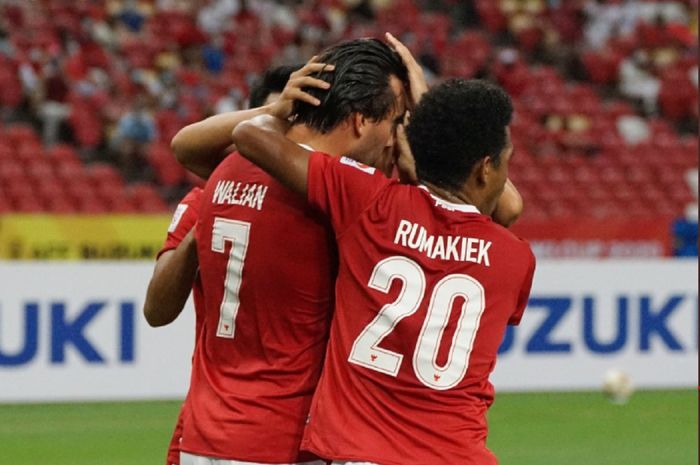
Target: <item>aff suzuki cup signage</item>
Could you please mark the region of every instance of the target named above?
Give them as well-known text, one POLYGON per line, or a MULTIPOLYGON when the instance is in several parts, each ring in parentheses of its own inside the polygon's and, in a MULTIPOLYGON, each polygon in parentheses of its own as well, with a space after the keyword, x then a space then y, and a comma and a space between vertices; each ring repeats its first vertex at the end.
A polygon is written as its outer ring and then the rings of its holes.
POLYGON ((162 328, 151 328, 144 320, 142 309, 145 292, 154 267, 151 262, 0 262, 0 401, 30 401, 181 398, 187 389, 194 336, 194 313, 190 302, 174 324, 162 328))
MULTIPOLYGON (((143 297, 153 269, 151 262, 114 262, 88 263, 0 262, 0 402, 178 398, 186 394, 194 336, 194 314, 190 302, 173 324, 162 328, 150 328, 142 316, 143 297)), ((627 372, 638 388, 693 387, 697 385, 698 321, 697 262, 693 260, 598 260, 592 261, 539 261, 531 297, 520 327, 507 330, 492 380, 498 390, 599 389, 606 371, 613 368, 627 372)))
POLYGON ((576 260, 542 261, 538 263, 530 299, 520 326, 508 329, 500 349, 496 369, 491 379, 498 390, 600 389, 606 372, 614 368, 626 372, 638 388, 695 387, 698 379, 698 262, 694 259, 623 260, 576 260))

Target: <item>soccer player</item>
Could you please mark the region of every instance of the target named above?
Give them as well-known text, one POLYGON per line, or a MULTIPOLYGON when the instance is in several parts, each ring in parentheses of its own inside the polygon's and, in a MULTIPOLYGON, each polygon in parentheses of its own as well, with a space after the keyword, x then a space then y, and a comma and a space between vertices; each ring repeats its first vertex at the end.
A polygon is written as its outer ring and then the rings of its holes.
MULTIPOLYGON (((197 265, 193 236, 188 234, 196 223, 202 191, 200 187, 195 187, 179 202, 168 230, 166 241, 158 254, 153 276, 150 282, 144 305, 144 315, 149 324, 154 327, 166 325, 175 320, 182 310, 195 280, 197 265), (181 243, 184 243, 181 252, 174 257, 176 250, 181 243), (184 291, 173 293, 174 288, 184 291)), ((298 70, 301 66, 285 66, 273 67, 265 72, 251 89, 249 105, 252 109, 268 105, 278 100, 292 73, 298 70)), ((232 152, 223 150, 227 154, 232 152)))
MULTIPOLYGON (((204 192, 196 233, 197 252, 203 286, 203 311, 196 314, 201 328, 195 348, 190 389, 183 417, 181 464, 323 464, 312 454, 300 453, 300 444, 312 396, 319 377, 325 351, 333 301, 333 284, 337 266, 335 246, 328 223, 303 200, 237 153, 221 161, 216 159, 231 141, 230 130, 223 141, 218 136, 231 119, 227 116, 215 117, 183 130, 172 144, 178 156, 202 152, 198 142, 210 145, 212 159, 194 169, 203 176, 212 171, 204 192)), ((296 129, 304 134, 304 142, 321 150, 342 152, 374 163, 393 142, 393 129, 403 115, 403 83, 407 74, 399 56, 386 45, 376 40, 357 40, 333 46, 289 80, 327 88, 323 104, 329 110, 323 119, 306 119, 298 113, 296 129), (309 71, 321 73, 322 80, 306 75, 309 71)), ((315 106, 321 101, 299 90, 295 96, 315 106)), ((273 111, 269 108, 248 110, 248 114, 273 111)))
POLYGON ((403 185, 391 181, 371 168, 346 157, 338 158, 300 146, 293 126, 282 120, 263 116, 241 124, 233 132, 233 139, 240 152, 292 190, 300 194, 331 222, 339 251, 339 270, 335 291, 335 312, 323 373, 315 395, 302 447, 337 464, 427 465, 494 465, 498 462, 486 446, 486 414, 495 394, 488 378, 495 365, 497 351, 508 324, 518 324, 526 305, 536 262, 528 245, 489 218, 505 186, 512 149, 508 127, 513 110, 509 96, 500 88, 488 82, 457 80, 443 82, 426 93, 414 111, 407 132, 416 165, 419 186, 403 185))
MULTIPOLYGON (((163 247, 158 253, 153 275, 149 284, 143 310, 145 318, 151 326, 164 326, 174 321, 181 312, 192 288, 195 312, 202 308, 202 285, 197 273, 198 265, 193 230, 198 218, 203 189, 195 187, 178 204, 167 232, 167 237, 163 247)), ((298 70, 301 66, 280 66, 269 69, 256 83, 251 90, 249 106, 253 108, 268 105, 278 100, 288 81, 291 73, 298 70)), ((180 450, 179 445, 182 433, 182 411, 181 409, 168 450, 166 465, 178 465, 180 461, 180 450)), ((199 334, 200 328, 196 327, 195 335, 199 334)))
MULTIPOLYGON (((198 265, 193 229, 197 221, 202 192, 201 188, 195 187, 183 198, 177 207, 167 233, 165 244, 158 254, 154 272, 148 287, 143 312, 149 324, 154 327, 166 325, 174 321, 183 309, 191 289, 196 312, 202 308, 202 284, 197 273, 198 265)), ((182 414, 186 400, 178 417, 172 439, 169 445, 166 465, 179 465, 179 445, 182 428, 182 414)), ((198 326, 195 330, 195 335, 199 333, 200 329, 198 326)))

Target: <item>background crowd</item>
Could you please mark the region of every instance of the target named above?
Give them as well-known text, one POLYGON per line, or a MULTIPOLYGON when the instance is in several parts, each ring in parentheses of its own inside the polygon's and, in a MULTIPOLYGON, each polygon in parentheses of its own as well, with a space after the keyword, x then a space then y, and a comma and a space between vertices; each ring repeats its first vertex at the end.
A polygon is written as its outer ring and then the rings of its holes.
POLYGON ((513 97, 517 108, 512 133, 516 150, 511 173, 526 202, 525 220, 581 216, 610 217, 697 216, 698 118, 698 0, 672 1, 626 0, 421 0, 5 0, 0 8, 0 212, 99 212, 166 211, 194 183, 200 182, 174 162, 168 141, 183 126, 216 113, 245 108, 251 83, 270 65, 302 63, 325 46, 344 39, 393 33, 408 45, 420 61, 432 83, 447 77, 486 78, 499 82, 513 97))

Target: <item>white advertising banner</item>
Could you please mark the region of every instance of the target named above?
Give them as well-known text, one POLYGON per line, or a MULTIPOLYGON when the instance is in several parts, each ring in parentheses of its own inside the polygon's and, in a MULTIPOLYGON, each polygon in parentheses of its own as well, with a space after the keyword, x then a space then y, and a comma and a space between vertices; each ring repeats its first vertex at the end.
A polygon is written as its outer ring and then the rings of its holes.
MULTIPOLYGON (((186 394, 194 330, 193 310, 189 304, 174 324, 161 328, 149 328, 141 313, 146 287, 153 269, 150 262, 95 262, 91 263, 29 262, 0 262, 0 402, 179 398, 186 394)), ((698 382, 698 266, 694 260, 669 260, 541 261, 538 266, 530 302, 520 326, 507 331, 493 378, 497 390, 599 389, 606 370, 613 368, 628 372, 637 387, 695 387, 698 382)))
POLYGON ((601 387, 606 372, 613 368, 627 373, 638 388, 696 387, 698 383, 698 266, 696 258, 689 259, 615 260, 577 260, 543 261, 538 262, 529 303, 520 325, 509 329, 503 341, 492 381, 497 390, 541 390, 596 389, 601 387))
POLYGON ((39 401, 178 398, 184 396, 189 380, 189 370, 194 338, 194 315, 190 302, 177 320, 170 326, 155 328, 148 326, 141 312, 147 285, 153 270, 153 263, 143 262, 0 262, 0 402, 39 401))

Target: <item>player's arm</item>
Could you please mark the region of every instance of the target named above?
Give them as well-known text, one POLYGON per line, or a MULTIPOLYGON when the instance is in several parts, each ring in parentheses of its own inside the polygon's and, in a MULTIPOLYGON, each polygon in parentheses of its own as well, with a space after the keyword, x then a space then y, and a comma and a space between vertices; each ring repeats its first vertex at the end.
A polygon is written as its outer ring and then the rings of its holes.
POLYGON ((319 105, 320 101, 302 90, 305 86, 326 89, 330 87, 328 82, 309 76, 313 73, 333 70, 334 66, 315 62, 315 56, 303 67, 291 74, 288 82, 278 100, 268 105, 252 109, 226 113, 210 117, 202 121, 189 125, 179 131, 171 142, 171 147, 179 163, 198 176, 207 179, 216 167, 229 153, 238 147, 231 140, 232 132, 240 122, 262 115, 271 115, 285 120, 291 113, 294 100, 300 100, 315 105, 319 105))
POLYGON ((307 191, 308 165, 311 152, 303 148, 285 136, 289 123, 285 120, 268 115, 263 115, 239 124, 232 132, 232 138, 239 152, 245 157, 263 169, 291 190, 305 195, 307 191))
POLYGON ((171 142, 171 148, 178 162, 190 171, 204 179, 208 178, 213 171, 224 158, 235 149, 230 140, 230 134, 232 130, 240 122, 267 112, 266 106, 253 109, 219 114, 184 127, 174 136, 171 142))
POLYGON ((166 325, 174 321, 183 309, 192 288, 198 267, 198 263, 196 251, 196 245, 193 228, 176 248, 163 252, 157 260, 152 278, 149 284, 143 310, 146 319, 150 325, 154 327, 166 325))

